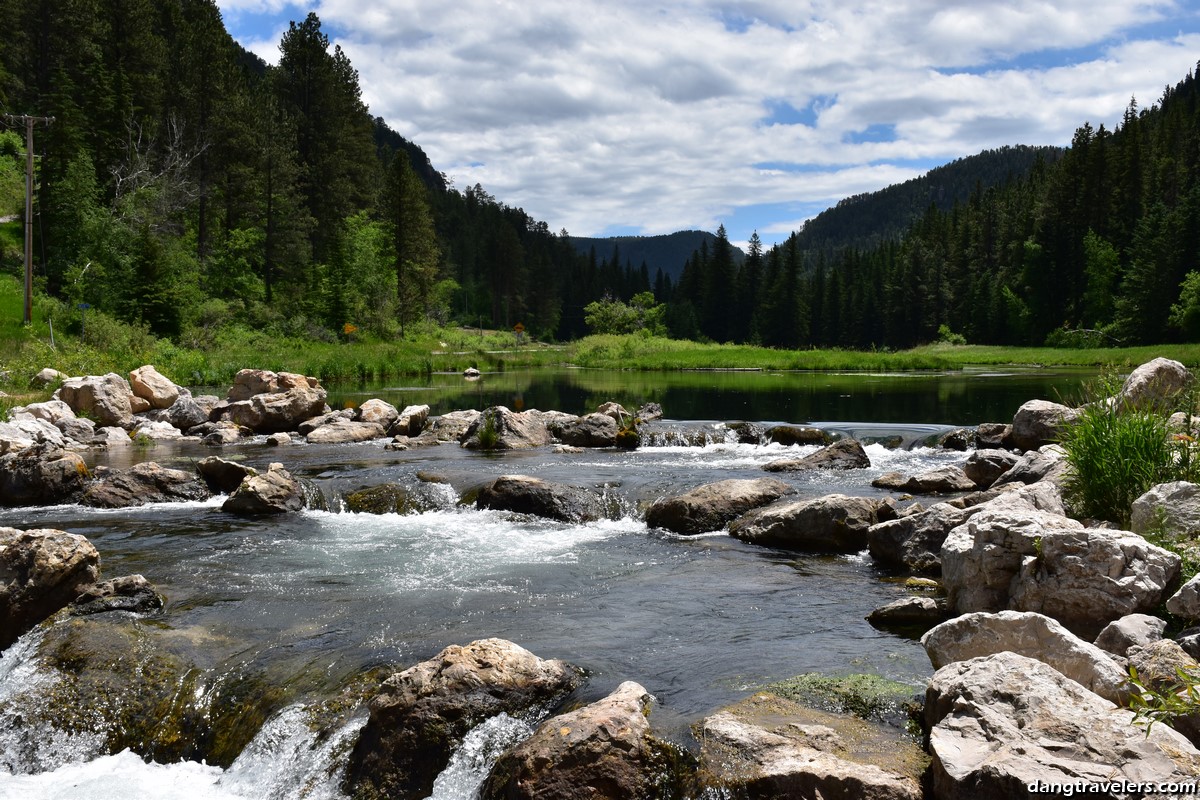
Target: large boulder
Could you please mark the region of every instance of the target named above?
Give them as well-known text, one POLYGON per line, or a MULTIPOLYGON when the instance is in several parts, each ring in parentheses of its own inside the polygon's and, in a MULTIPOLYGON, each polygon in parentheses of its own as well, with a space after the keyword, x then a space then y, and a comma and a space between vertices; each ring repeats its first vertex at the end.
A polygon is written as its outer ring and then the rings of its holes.
POLYGON ((244 477, 242 482, 222 505, 222 511, 243 516, 255 516, 293 512, 301 510, 307 505, 305 495, 300 483, 280 464, 272 463, 266 473, 244 477))
POLYGON ((902 491, 914 494, 922 494, 966 492, 980 488, 967 476, 962 468, 952 465, 946 465, 908 476, 898 472, 888 472, 872 481, 872 485, 876 487, 902 491))
POLYGON ((1178 555, 1149 543, 1143 538, 1130 532, 1104 529, 1058 529, 1043 534, 1034 557, 1024 559, 1010 589, 1010 608, 1038 612, 1055 618, 1075 632, 1093 639, 1107 623, 1132 613, 1149 613, 1165 600, 1178 575, 1181 561, 1178 555))
MULTIPOLYGON (((61 432, 64 438, 70 442, 83 445, 91 445, 96 435, 96 426, 92 420, 84 418, 60 419, 55 425, 61 432)), ((127 437, 127 433, 122 429, 114 429, 119 431, 127 437)), ((4 452, 2 444, 0 446, 0 453, 4 452)))
POLYGON ((355 513, 387 514, 391 513, 400 514, 422 513, 444 507, 455 501, 458 496, 451 491, 442 491, 447 487, 442 487, 437 484, 421 483, 413 487, 390 483, 386 483, 352 492, 344 496, 346 510, 355 513))
POLYGON ((1079 414, 1078 410, 1061 404, 1043 400, 1030 400, 1020 407, 1013 418, 1011 438, 1015 446, 1024 451, 1035 450, 1045 445, 1058 442, 1065 427, 1073 423, 1079 414))
POLYGON ((1013 425, 1004 423, 981 423, 976 427, 975 436, 975 447, 980 450, 991 449, 1006 449, 1012 446, 1011 437, 1013 425))
POLYGON ((511 475, 500 477, 483 487, 477 496, 476 503, 477 508, 501 510, 535 515, 565 522, 576 523, 596 520, 605 517, 603 501, 594 493, 581 488, 522 475, 511 475))
POLYGON ((1178 591, 1167 600, 1166 608, 1170 613, 1187 620, 1193 620, 1200 619, 1200 575, 1197 575, 1184 584, 1178 591))
POLYGON ((762 468, 768 471, 775 472, 803 471, 813 469, 862 469, 870 467, 870 460, 860 442, 848 438, 836 442, 800 459, 786 459, 769 462, 762 468))
POLYGON ((194 472, 166 468, 155 462, 143 462, 125 470, 106 469, 103 473, 98 472, 98 480, 87 487, 79 501, 82 505, 100 508, 113 508, 134 507, 152 503, 205 500, 210 496, 208 488, 198 474, 194 472))
POLYGON ((24 416, 42 420, 56 426, 61 420, 75 419, 76 415, 69 405, 60 399, 52 399, 47 401, 12 408, 9 413, 9 420, 13 421, 24 416))
MULTIPOLYGON (((1041 661, 1007 651, 989 656, 950 664, 936 671, 927 687, 924 714, 932 763, 932 791, 935 798, 971 798, 975 800, 1003 800, 1041 796, 1040 784, 1069 785, 1126 782, 1193 782, 1200 771, 1200 753, 1180 734, 1161 724, 1148 730, 1133 724, 1133 713, 1105 700, 1041 661)), ((1127 796, 1118 792, 1108 797, 1127 796)))
POLYGON ((114 372, 100 376, 75 377, 65 380, 53 396, 68 404, 77 415, 86 415, 99 425, 129 428, 133 422, 132 391, 126 379, 114 372))
POLYGON ((399 412, 396 420, 387 431, 390 436, 401 436, 416 437, 422 433, 429 418, 430 407, 425 404, 407 406, 399 412))
POLYGON ((179 396, 163 413, 165 419, 168 423, 182 431, 186 431, 197 426, 204 424, 208 421, 209 411, 203 408, 185 389, 179 396))
POLYGON ((230 403, 222 413, 233 423, 250 429, 257 433, 271 433, 296 430, 301 422, 325 413, 327 392, 322 388, 296 387, 279 392, 254 395, 247 400, 230 403))
POLYGON ((821 798, 828 800, 919 800, 922 796, 918 773, 927 761, 915 743, 901 741, 866 721, 808 709, 770 695, 760 693, 728 710, 718 712, 695 726, 696 737, 702 742, 700 773, 707 790, 702 797, 821 798))
POLYGON ((1152 533, 1176 539, 1191 539, 1200 538, 1200 485, 1183 480, 1155 485, 1135 500, 1131 509, 1130 526, 1132 531, 1141 535, 1152 533))
POLYGON ((996 478, 991 488, 996 488, 1015 483, 1030 485, 1042 482, 1061 484, 1068 466, 1064 451, 1059 445, 1048 445, 1037 450, 1030 450, 1023 454, 1011 468, 996 478))
POLYGON ((386 430, 379 423, 366 421, 358 422, 347 420, 339 420, 333 423, 319 427, 307 435, 306 441, 311 444, 338 444, 362 442, 386 437, 386 430))
POLYGON ((12 453, 17 453, 30 447, 37 443, 30 432, 25 430, 18 426, 8 422, 0 422, 0 455, 12 453))
POLYGON ((938 503, 923 511, 873 525, 867 532, 866 539, 868 549, 873 559, 889 567, 909 571, 936 574, 941 571, 941 548, 950 531, 987 506, 976 506, 957 508, 945 503, 938 503))
POLYGON ((528 718, 553 705, 582 682, 579 670, 559 660, 543 660, 512 642, 493 638, 448 647, 431 659, 387 678, 368 703, 369 717, 350 756, 344 786, 351 796, 387 797, 402 800, 429 797, 435 780, 464 736, 478 724, 501 713, 528 718))
POLYGON ((36 445, 14 453, 9 453, 0 457, 0 505, 13 506, 65 503, 72 501, 86 486, 90 473, 81 456, 74 452, 59 449, 46 445, 36 445))
POLYGON ((772 503, 792 490, 787 484, 772 478, 756 479, 729 479, 699 486, 681 495, 656 500, 646 511, 646 521, 649 526, 661 528, 677 533, 690 535, 720 530, 737 517, 752 509, 772 503))
POLYGON ((258 471, 240 463, 220 458, 216 456, 210 456, 200 460, 196 465, 197 471, 212 492, 220 494, 228 494, 236 491, 246 477, 258 475, 258 471))
POLYGON ((595 412, 578 418, 574 421, 563 426, 558 434, 560 439, 567 445, 579 447, 615 447, 618 429, 618 425, 613 417, 603 413, 595 412))
POLYGON ((320 389, 320 384, 317 379, 293 373, 284 372, 276 373, 268 370, 244 369, 239 371, 235 377, 227 398, 230 402, 245 401, 257 395, 285 392, 293 388, 320 389))
POLYGON ((817 445, 824 446, 831 443, 832 437, 826 432, 816 427, 804 425, 784 424, 774 426, 768 429, 765 434, 768 441, 785 446, 800 446, 817 445))
POLYGON ((23 531, 12 528, 0 528, 0 650, 7 648, 22 634, 61 608, 65 607, 98 579, 100 565, 99 554, 85 537, 56 530, 42 529, 23 531))
POLYGON ((44 419, 21 413, 12 415, 8 423, 1 423, 3 427, 0 437, 7 439, 3 446, 4 452, 18 452, 33 443, 58 448, 66 447, 67 443, 61 430, 55 425, 44 419))
POLYGON ((944 621, 950 613, 945 599, 919 595, 909 595, 890 602, 872 611, 865 619, 874 627, 883 630, 907 630, 918 629, 926 631, 944 621))
POLYGON ((879 520, 881 507, 892 510, 877 499, 833 494, 810 500, 774 504, 754 510, 734 520, 729 527, 730 535, 740 540, 755 544, 807 552, 857 552, 867 547, 867 530, 879 520))
POLYGON ((1151 615, 1143 614, 1131 614, 1109 623, 1096 638, 1094 644, 1101 649, 1124 660, 1133 647, 1142 647, 1162 639, 1166 625, 1165 620, 1151 615))
POLYGON ((133 394, 146 400, 153 409, 166 409, 173 405, 181 393, 182 389, 157 371, 153 365, 145 365, 129 372, 129 381, 133 394))
POLYGON ((399 411, 391 403, 378 399, 369 399, 360 405, 356 411, 354 417, 355 421, 373 423, 379 425, 386 431, 399 419, 399 411))
POLYGON ((1180 362, 1160 357, 1139 366, 1126 379, 1113 401, 1118 405, 1129 409, 1146 410, 1166 410, 1177 396, 1191 387, 1195 380, 1191 372, 1180 362))
POLYGON ((482 414, 478 411, 469 409, 451 412, 432 418, 431 431, 437 439, 443 442, 460 441, 466 433, 482 414))
POLYGON ((530 738, 503 754, 492 769, 480 794, 481 800, 574 800, 578 798, 635 798, 653 800, 674 797, 678 787, 670 785, 675 750, 651 734, 648 719, 652 698, 640 684, 628 680, 605 698, 577 710, 551 718, 542 724, 530 738))
POLYGON ((460 439, 461 446, 468 449, 501 450, 529 449, 548 445, 551 441, 551 436, 540 414, 534 411, 514 412, 503 406, 497 406, 486 409, 469 426, 460 439))
POLYGON ((1099 695, 1118 704, 1124 703, 1129 694, 1127 675, 1104 650, 1077 637, 1055 620, 1038 613, 1004 611, 994 614, 979 612, 966 614, 938 625, 924 634, 921 640, 934 668, 938 669, 951 663, 1008 651, 1039 660, 1099 695))
POLYGON ((963 468, 964 474, 980 488, 985 490, 992 486, 999 478, 1016 464, 1019 459, 1017 455, 1006 450, 994 449, 978 449, 967 457, 963 468))

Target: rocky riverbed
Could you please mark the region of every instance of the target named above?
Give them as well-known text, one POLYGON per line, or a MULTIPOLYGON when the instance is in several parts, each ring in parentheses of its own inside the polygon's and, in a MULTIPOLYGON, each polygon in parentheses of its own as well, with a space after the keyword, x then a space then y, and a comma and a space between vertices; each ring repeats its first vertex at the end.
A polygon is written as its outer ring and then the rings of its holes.
MULTIPOLYGON (((1180 584, 1180 558, 1141 537, 1149 525, 1174 525, 1180 538, 1195 536, 1196 486, 1159 486, 1135 505, 1133 532, 1093 526, 1071 517, 1061 495, 1066 466, 1054 439, 1077 411, 1036 399, 1016 410, 1012 422, 941 433, 920 458, 808 426, 692 425, 660 421, 661 409, 606 405, 584 415, 493 408, 431 416, 428 406, 395 407, 378 399, 333 411, 319 382, 304 376, 245 369, 225 396, 196 396, 146 366, 129 374, 62 379, 54 400, 15 409, 0 427, 0 502, 32 520, 75 514, 69 509, 203 509, 257 542, 267 520, 342 511, 347 518, 396 521, 464 508, 593 536, 604 526, 636 525, 677 547, 725 539, 746 552, 863 563, 898 589, 869 614, 874 629, 920 636, 934 672, 907 731, 897 700, 888 714, 838 696, 829 685, 797 696, 781 684, 681 718, 662 691, 609 663, 602 688, 565 645, 549 660, 494 634, 452 643, 418 662, 345 665, 309 656, 279 679, 280 658, 259 668, 228 670, 245 644, 221 627, 173 624, 152 574, 109 577, 101 568, 104 555, 85 535, 35 525, 0 529, 0 603, 4 608, 0 665, 1 785, 35 787, 29 780, 125 750, 163 764, 200 761, 226 768, 221 796, 237 796, 252 762, 260 768, 282 736, 320 776, 294 766, 268 780, 273 796, 452 797, 905 797, 1024 796, 1030 783, 1084 780, 1187 781, 1200 774, 1195 721, 1145 728, 1132 724, 1128 667, 1164 691, 1179 668, 1195 670, 1200 638, 1185 631, 1167 639, 1163 607, 1180 620, 1200 618, 1200 583, 1180 584), (338 487, 336 462, 314 469, 310 453, 361 459, 361 449, 427 465, 402 479, 338 487), (687 452, 715 445, 738 462, 738 476, 706 482, 689 473, 687 452), (596 469, 595 458, 652 447, 680 454, 637 481, 628 459, 596 469), (437 457, 449 449, 488 454, 488 470, 437 457), (162 464, 158 452, 205 454, 162 464), (543 470, 543 453, 559 466, 543 470)), ((1192 377, 1180 365, 1160 359, 1135 370, 1113 403, 1147 405, 1187 387, 1192 377)), ((302 647, 290 637, 278 647, 324 649, 322 634, 302 647)))

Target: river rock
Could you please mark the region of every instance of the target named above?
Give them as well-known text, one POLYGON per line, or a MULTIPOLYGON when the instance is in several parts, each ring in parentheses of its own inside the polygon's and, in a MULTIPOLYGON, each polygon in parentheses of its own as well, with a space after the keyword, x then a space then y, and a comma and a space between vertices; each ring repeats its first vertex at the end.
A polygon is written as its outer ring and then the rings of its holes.
POLYGON ((870 460, 860 442, 854 439, 843 439, 800 459, 782 460, 774 461, 764 465, 763 469, 774 472, 793 471, 801 471, 811 469, 861 469, 870 467, 870 460))
POLYGON ((354 409, 347 408, 334 411, 329 411, 305 420, 297 425, 296 430, 299 434, 305 436, 322 427, 340 422, 353 421, 356 413, 354 409))
POLYGON ((0 650, 6 649, 22 634, 73 600, 87 587, 94 584, 99 574, 100 562, 99 554, 85 537, 50 529, 19 530, 12 528, 0 528, 0 650))
POLYGON ((772 478, 756 479, 729 479, 699 486, 681 495, 657 500, 646 511, 646 522, 651 527, 663 528, 679 534, 696 534, 719 530, 738 516, 752 509, 769 504, 792 491, 787 484, 772 478))
POLYGON ((10 418, 9 423, 4 423, 3 436, 8 439, 5 450, 9 452, 18 452, 26 447, 37 444, 59 449, 66 447, 67 442, 59 428, 43 419, 26 414, 17 414, 10 418))
POLYGON ((244 369, 239 371, 235 377, 227 398, 230 402, 245 401, 257 395, 279 393, 298 388, 316 390, 321 388, 318 379, 292 373, 284 372, 276 373, 268 370, 244 369))
POLYGON ((229 420, 238 425, 249 428, 257 433, 271 433, 296 430, 301 422, 325 413, 326 393, 324 389, 299 386, 279 392, 253 395, 249 400, 230 403, 223 412, 229 420))
POLYGON ((154 586, 142 575, 137 574, 111 579, 93 584, 83 589, 71 604, 71 615, 76 616, 84 616, 112 611, 122 611, 143 614, 159 610, 164 606, 163 599, 157 592, 154 586))
POLYGON ((90 473, 83 459, 76 453, 43 445, 34 445, 18 452, 0 456, 0 505, 15 506, 70 502, 84 489, 90 473))
POLYGON ((211 423, 214 427, 201 437, 203 444, 212 447, 220 447, 236 443, 245 435, 253 432, 230 421, 222 421, 215 423, 211 423))
POLYGON ((1011 438, 1017 448, 1024 451, 1035 450, 1045 445, 1058 442, 1064 428, 1073 423, 1080 413, 1071 407, 1045 400, 1030 400, 1020 407, 1013 418, 1011 438))
POLYGON ((1019 459, 1017 455, 1008 451, 997 449, 978 449, 967 457, 963 470, 967 478, 974 482, 979 489, 985 490, 992 486, 999 477, 1015 466, 1019 459))
POLYGON ((595 493, 581 488, 522 475, 501 476, 483 487, 476 498, 477 508, 518 512, 573 523, 597 520, 605 517, 603 503, 595 493))
POLYGON ((64 381, 55 393, 55 397, 66 402, 77 415, 86 415, 102 426, 131 427, 133 422, 132 391, 126 379, 115 373, 109 373, 102 376, 90 376, 70 378, 64 381))
POLYGON ((133 394, 146 400, 153 409, 166 409, 172 406, 179 397, 181 393, 180 387, 175 384, 157 371, 153 365, 145 365, 129 372, 129 381, 133 394))
POLYGON ((1129 614, 1150 612, 1167 598, 1169 588, 1178 577, 1181 557, 1127 531, 1100 529, 1070 529, 1059 527, 1044 534, 1033 557, 1024 559, 1011 586, 1010 608, 1038 612, 1055 618, 1075 632, 1093 639, 1107 623, 1129 614))
POLYGON ((675 796, 669 783, 675 755, 670 746, 651 735, 648 716, 653 699, 640 684, 627 680, 607 697, 577 710, 551 718, 538 727, 531 737, 503 754, 495 764, 480 793, 481 800, 574 800, 578 798, 666 798, 675 796))
POLYGON ((879 520, 881 501, 871 498, 833 494, 814 499, 795 502, 777 503, 748 512, 730 523, 729 532, 734 538, 754 544, 807 552, 832 553, 858 552, 866 547, 868 529, 879 520))
POLYGON ((430 426, 433 433, 439 441, 447 442, 452 441, 460 441, 463 436, 480 415, 478 410, 461 410, 441 415, 433 418, 430 426))
MULTIPOLYGON (((91 419, 81 418, 60 419, 55 425, 67 440, 78 444, 91 445, 95 439, 96 433, 95 423, 91 419)), ((122 429, 114 429, 119 431, 128 438, 126 432, 122 429)), ((0 453, 4 452, 2 446, 0 446, 0 453)))
POLYGON ((1099 648, 1124 660, 1127 656, 1130 649, 1147 645, 1162 639, 1166 624, 1165 620, 1146 614, 1130 614, 1108 624, 1097 637, 1094 643, 1099 648))
POLYGON ((975 447, 980 450, 991 449, 1007 449, 1012 447, 1011 437, 1012 431, 1012 424, 999 423, 980 423, 975 430, 975 447))
POLYGON ((386 431, 399 419, 399 411, 391 404, 379 399, 369 399, 360 405, 353 416, 356 421, 374 423, 380 426, 386 431))
POLYGON ((337 444, 361 442, 387 437, 386 430, 376 422, 358 422, 347 420, 339 420, 330 424, 319 427, 307 435, 306 441, 311 444, 337 444))
POLYGON ((574 421, 562 427, 558 435, 564 444, 580 447, 610 447, 615 446, 618 429, 618 425, 613 417, 603 413, 595 412, 578 418, 574 421))
POLYGON ((872 611, 865 619, 873 626, 882 630, 919 628, 925 630, 929 629, 945 620, 949 614, 949 608, 945 599, 926 596, 913 595, 900 598, 872 611))
POLYGON ((131 412, 135 415, 140 415, 153 410, 148 400, 132 394, 129 398, 131 412))
POLYGON ((460 439, 461 446, 468 449, 488 449, 486 440, 481 442, 480 431, 491 431, 495 433, 495 442, 489 449, 502 450, 528 449, 545 446, 551 444, 551 436, 540 414, 532 411, 522 412, 514 412, 503 406, 496 406, 487 409, 469 426, 460 439))
POLYGON ((981 800, 999 800, 1040 796, 1027 787, 1035 783, 1068 784, 1116 781, 1145 782, 1193 782, 1200 769, 1200 753, 1182 735, 1160 724, 1147 731, 1133 724, 1133 713, 1117 707, 1040 661, 1007 651, 994 655, 950 664, 935 672, 927 687, 924 716, 929 733, 934 798, 977 798, 981 800))
POLYGON ((768 708, 756 715, 763 721, 744 719, 745 701, 730 711, 721 711, 704 719, 696 728, 696 735, 702 744, 700 772, 709 788, 703 797, 822 798, 826 800, 920 800, 922 794, 917 776, 889 770, 871 762, 901 760, 906 754, 910 763, 923 764, 925 760, 918 747, 872 734, 866 721, 843 718, 797 706, 760 693, 751 700, 768 708))
POLYGON ((935 574, 941 571, 941 548, 950 531, 981 510, 983 506, 976 506, 960 509, 945 503, 938 503, 923 511, 873 525, 867 532, 866 538, 868 550, 874 560, 889 567, 916 572, 935 574))
POLYGON ((168 423, 182 431, 187 431, 208 421, 209 411, 199 405, 186 389, 181 391, 180 395, 165 411, 165 418, 168 423))
POLYGON ((942 575, 951 608, 958 613, 977 611, 997 612, 1009 608, 1012 582, 1020 571, 1024 560, 1036 556, 1046 537, 1059 530, 1083 531, 1082 524, 1068 518, 1024 508, 997 508, 989 505, 949 532, 941 548, 942 575))
POLYGON ((1200 538, 1200 485, 1183 480, 1155 485, 1135 500, 1131 509, 1130 527, 1133 532, 1143 535, 1154 533, 1176 539, 1200 538))
POLYGON ((632 421, 633 415, 619 403, 613 401, 609 401, 598 406, 596 412, 610 417, 613 421, 619 425, 623 424, 627 421, 632 421))
POLYGON ((344 788, 350 796, 378 796, 401 800, 429 797, 435 777, 444 769, 457 745, 474 726, 502 712, 514 716, 529 717, 553 705, 581 683, 581 672, 560 660, 543 660, 512 642, 493 638, 448 647, 433 658, 389 677, 368 703, 369 717, 350 756, 344 788))
POLYGON ((898 472, 888 472, 872 481, 872 486, 907 492, 913 494, 924 494, 973 491, 978 488, 974 481, 967 477, 962 468, 951 465, 939 467, 911 476, 906 476, 898 472))
POLYGON ((1173 595, 1169 598, 1166 604, 1167 611, 1184 619, 1192 620, 1200 619, 1200 575, 1197 575, 1187 582, 1173 595))
POLYGON ((0 455, 19 452, 33 446, 36 442, 29 433, 17 426, 7 422, 0 422, 0 455))
POLYGON ((994 481, 991 488, 998 488, 1011 483, 1022 483, 1028 485, 1044 481, 1061 484, 1067 468, 1065 453, 1058 445, 1049 445, 1036 451, 1029 451, 1023 454, 1013 466, 994 481))
POLYGON ((122 449, 131 445, 131 440, 128 431, 119 427, 109 426, 98 428, 91 442, 91 446, 103 449, 122 449))
POLYGON ((34 418, 42 420, 52 425, 57 425, 59 421, 77 418, 75 413, 67 403, 58 399, 52 399, 47 401, 12 408, 9 414, 10 421, 23 415, 27 415, 34 418))
POLYGON ((920 639, 934 668, 939 669, 947 664, 1009 651, 1043 662, 1102 697, 1120 705, 1128 699, 1129 691, 1126 673, 1104 650, 1075 636, 1060 623, 1041 614, 1025 612, 1003 611, 994 614, 979 612, 965 614, 936 626, 920 639))
POLYGON ((422 483, 414 487, 408 487, 392 483, 361 489, 345 496, 344 501, 348 511, 359 513, 386 514, 390 513, 401 514, 422 513, 443 507, 449 499, 449 493, 444 492, 435 485, 422 483))
POLYGON ((388 430, 389 435, 394 436, 419 437, 423 431, 429 418, 430 407, 425 404, 407 406, 400 412, 396 420, 388 430))
POLYGON ((155 462, 142 462, 126 470, 106 470, 100 479, 86 488, 79 501, 82 505, 99 508, 119 508, 140 506, 150 503, 192 501, 205 500, 211 495, 203 480, 194 472, 165 468, 155 462))
POLYGON ((826 432, 816 427, 803 425, 784 424, 771 427, 766 432, 767 441, 785 446, 800 446, 815 445, 826 446, 832 442, 831 436, 826 432))
POLYGON ((230 494, 238 488, 246 477, 258 476, 258 471, 241 463, 220 458, 216 456, 210 456, 200 460, 196 465, 198 473, 212 492, 220 494, 230 494))
POLYGON ((943 449, 965 452, 971 448, 974 438, 974 432, 964 428, 959 428, 947 432, 940 436, 937 441, 937 446, 943 449))
POLYGON ((243 516, 252 516, 300 511, 306 504, 305 495, 298 481, 280 464, 271 464, 266 473, 246 477, 238 487, 222 505, 222 511, 243 516))
POLYGON ((1159 357, 1136 368, 1126 379, 1113 401, 1118 405, 1129 409, 1162 411, 1166 409, 1174 398, 1191 387, 1195 380, 1193 374, 1181 362, 1159 357))
POLYGON ((739 444, 759 445, 763 443, 765 438, 765 429, 757 423, 745 421, 730 421, 725 423, 726 429, 732 432, 739 444))
POLYGON ((130 432, 134 441, 141 444, 156 443, 162 441, 177 441, 185 438, 180 430, 168 422, 161 422, 138 418, 130 432))

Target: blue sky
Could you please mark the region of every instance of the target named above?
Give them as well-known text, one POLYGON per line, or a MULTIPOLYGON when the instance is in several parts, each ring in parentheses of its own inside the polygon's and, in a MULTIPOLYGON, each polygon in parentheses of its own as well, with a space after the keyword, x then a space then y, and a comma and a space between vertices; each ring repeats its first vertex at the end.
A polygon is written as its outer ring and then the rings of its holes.
POLYGON ((904 181, 950 160, 1007 144, 1066 145, 1083 121, 1114 127, 1132 96, 1147 107, 1200 61, 1200 3, 1165 0, 782 0, 643 2, 628 0, 461 0, 376 0, 368 5, 352 0, 218 0, 228 29, 245 46, 274 63, 286 24, 315 10, 329 38, 344 49, 359 72, 364 100, 397 131, 416 142, 460 189, 479 183, 499 199, 574 235, 652 234, 725 225, 732 240, 743 243, 755 229, 769 245, 841 198, 904 181))

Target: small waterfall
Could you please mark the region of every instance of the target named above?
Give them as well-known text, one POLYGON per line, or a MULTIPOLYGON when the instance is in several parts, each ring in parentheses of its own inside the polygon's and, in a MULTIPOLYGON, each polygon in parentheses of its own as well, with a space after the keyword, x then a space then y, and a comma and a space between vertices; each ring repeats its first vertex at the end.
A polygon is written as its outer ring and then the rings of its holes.
POLYGON ((427 800, 474 800, 496 761, 503 752, 527 738, 534 731, 529 724, 502 713, 476 726, 464 739, 447 766, 435 781, 432 795, 427 800))

